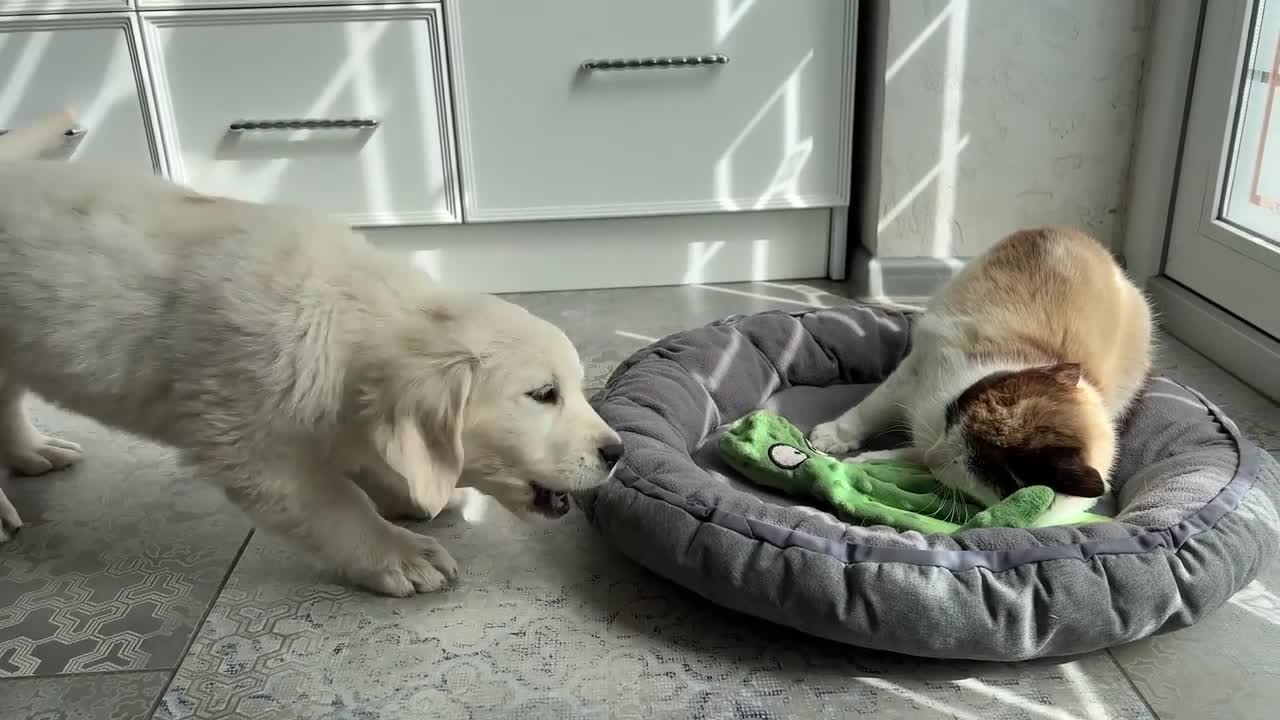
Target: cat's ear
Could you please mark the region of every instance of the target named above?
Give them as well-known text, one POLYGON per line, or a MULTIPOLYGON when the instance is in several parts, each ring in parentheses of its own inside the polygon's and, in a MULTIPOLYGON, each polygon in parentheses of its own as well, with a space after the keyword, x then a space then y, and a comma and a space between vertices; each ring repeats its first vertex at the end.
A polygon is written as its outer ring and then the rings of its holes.
POLYGON ((1083 376, 1082 367, 1079 363, 1062 363, 1045 368, 1045 373, 1056 382, 1064 386, 1073 387, 1077 386, 1080 382, 1083 376))

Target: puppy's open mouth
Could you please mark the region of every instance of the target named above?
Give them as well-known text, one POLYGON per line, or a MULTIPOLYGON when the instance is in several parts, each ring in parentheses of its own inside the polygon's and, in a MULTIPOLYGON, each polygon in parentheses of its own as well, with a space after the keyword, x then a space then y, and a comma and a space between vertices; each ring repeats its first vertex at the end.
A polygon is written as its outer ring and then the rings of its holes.
POLYGON ((571 507, 571 503, 568 493, 551 490, 535 483, 532 485, 534 492, 533 509, 540 514, 548 517, 557 518, 561 517, 568 513, 571 507))

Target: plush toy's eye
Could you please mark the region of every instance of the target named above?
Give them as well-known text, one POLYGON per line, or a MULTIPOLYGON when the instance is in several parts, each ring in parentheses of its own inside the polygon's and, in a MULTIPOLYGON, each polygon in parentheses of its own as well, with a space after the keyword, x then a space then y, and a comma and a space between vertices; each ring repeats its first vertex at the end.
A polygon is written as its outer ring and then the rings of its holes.
POLYGON ((771 461, 780 468, 786 470, 795 469, 804 463, 810 457, 799 449, 791 445, 783 443, 779 443, 770 447, 768 454, 771 461))
POLYGON ((558 404, 560 397, 558 388, 553 384, 548 384, 526 393, 526 395, 537 402, 544 404, 558 404))

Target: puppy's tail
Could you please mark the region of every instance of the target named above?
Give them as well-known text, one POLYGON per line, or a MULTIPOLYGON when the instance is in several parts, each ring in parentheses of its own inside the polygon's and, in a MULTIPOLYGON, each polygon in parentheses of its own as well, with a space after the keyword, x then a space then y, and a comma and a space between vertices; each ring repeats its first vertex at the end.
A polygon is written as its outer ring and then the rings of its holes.
POLYGON ((0 161, 11 161, 35 159, 59 146, 64 142, 67 131, 74 127, 76 117, 73 111, 67 110, 62 112, 49 115, 33 125, 25 128, 16 129, 0 135, 0 161))

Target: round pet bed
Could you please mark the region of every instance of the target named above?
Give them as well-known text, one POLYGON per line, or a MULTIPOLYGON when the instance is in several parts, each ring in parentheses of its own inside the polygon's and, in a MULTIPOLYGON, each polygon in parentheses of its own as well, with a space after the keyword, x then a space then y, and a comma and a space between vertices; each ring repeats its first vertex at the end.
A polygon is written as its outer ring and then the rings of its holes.
POLYGON ((795 314, 776 312, 736 317, 668 337, 633 355, 615 372, 593 404, 623 437, 627 453, 610 483, 579 500, 595 526, 635 561, 723 606, 851 645, 930 657, 1010 661, 1091 651, 1190 625, 1219 607, 1277 553, 1280 471, 1275 460, 1242 437, 1237 427, 1201 395, 1170 380, 1155 378, 1126 421, 1114 482, 1111 522, 1043 529, 974 529, 951 535, 930 535, 846 524, 827 512, 749 485, 720 461, 715 445, 726 424, 760 407, 772 408, 805 430, 846 410, 888 374, 908 352, 913 316, 860 305, 795 314))

